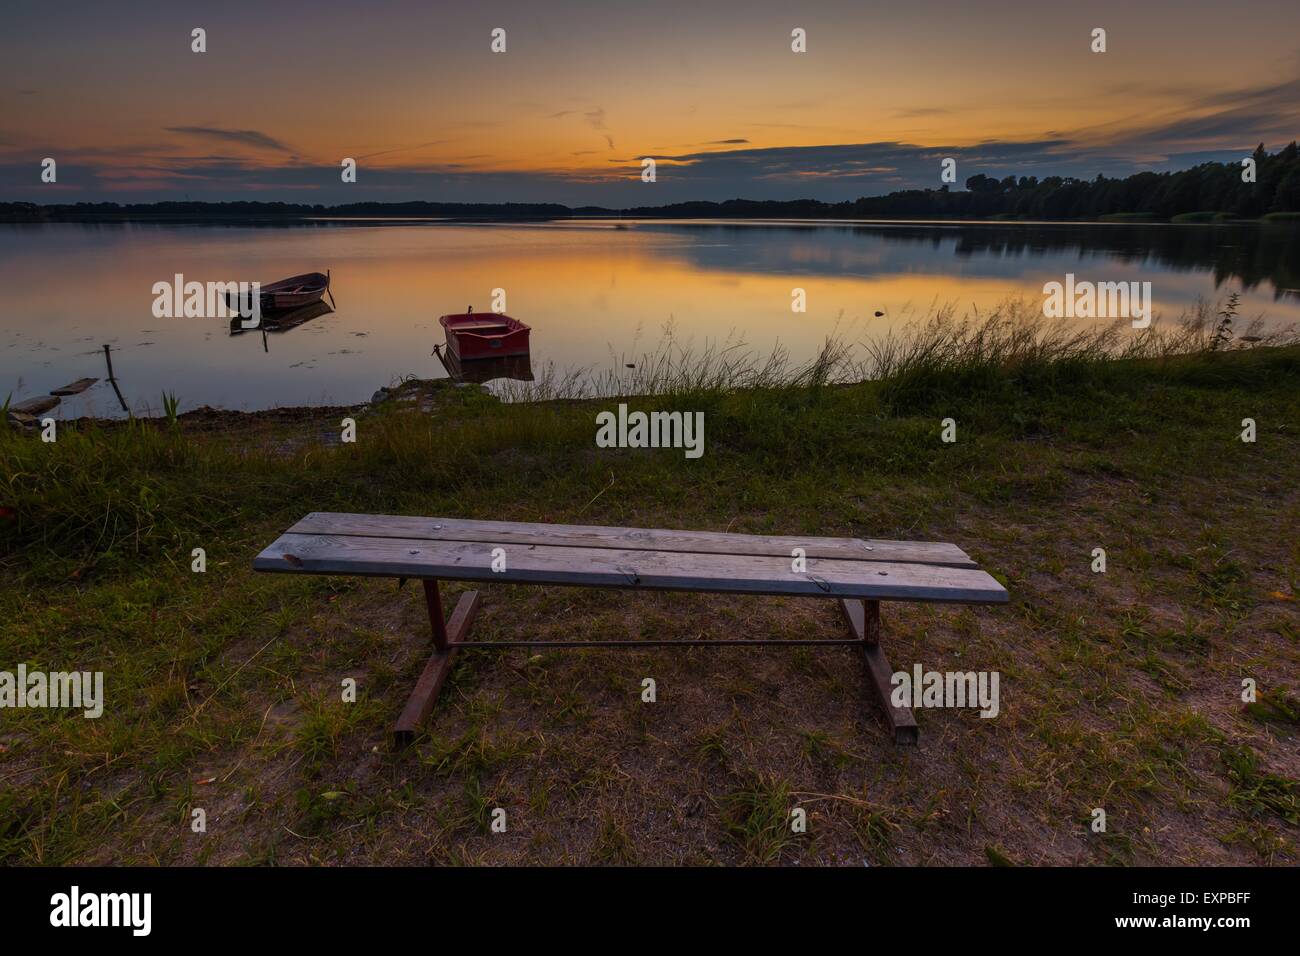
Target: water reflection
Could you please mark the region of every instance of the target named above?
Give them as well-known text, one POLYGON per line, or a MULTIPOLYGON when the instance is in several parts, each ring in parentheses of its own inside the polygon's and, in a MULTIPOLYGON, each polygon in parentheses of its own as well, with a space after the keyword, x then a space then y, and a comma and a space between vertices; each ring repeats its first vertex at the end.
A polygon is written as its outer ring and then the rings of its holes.
POLYGON ((690 232, 700 236, 722 238, 725 242, 699 242, 679 249, 698 268, 807 274, 872 276, 914 270, 920 261, 967 260, 981 276, 1017 276, 1030 260, 1067 255, 1083 259, 1107 258, 1127 265, 1159 267, 1169 271, 1211 273, 1216 290, 1233 279, 1248 291, 1264 285, 1276 300, 1284 296, 1300 298, 1300 228, 1288 223, 1243 224, 1031 223, 903 223, 869 224, 672 222, 637 225, 641 231, 690 232))
POLYGON ((62 402, 60 416, 123 414, 105 374, 104 344, 110 345, 125 400, 133 410, 155 406, 163 391, 178 394, 183 411, 202 404, 238 409, 358 403, 405 376, 526 377, 535 363, 450 371, 430 354, 430 343, 442 339, 438 316, 470 305, 487 312, 498 288, 509 296, 508 311, 536 330, 531 357, 563 375, 588 369, 595 376, 656 350, 670 326, 675 341, 701 349, 709 343, 742 342, 745 349, 764 356, 779 345, 794 363, 810 360, 828 335, 862 343, 923 316, 937 304, 982 313, 1011 297, 1041 300, 1043 284, 1072 272, 1084 280, 1151 281, 1155 311, 1170 320, 1197 303, 1242 291, 1241 316, 1300 323, 1300 228, 1283 225, 1150 225, 889 223, 825 224, 567 221, 546 224, 314 224, 303 226, 92 224, 0 225, 0 284, 7 292, 0 327, 0 395, 21 402, 81 377, 102 377, 95 386, 62 402), (348 297, 343 312, 324 306, 267 324, 259 350, 224 319, 158 318, 152 314, 152 285, 178 274, 203 282, 309 273, 327 264, 348 297), (792 311, 792 289, 806 291, 807 312, 792 311))
POLYGON ((435 354, 439 359, 451 380, 460 382, 484 383, 500 379, 506 379, 532 382, 534 378, 530 355, 520 355, 468 360, 462 360, 451 350, 435 346, 435 354))
POLYGON ((318 300, 302 307, 286 311, 273 312, 262 315, 257 326, 248 329, 243 324, 248 321, 237 315, 230 319, 229 328, 231 336, 259 330, 263 332, 277 333, 289 331, 321 316, 334 313, 335 309, 323 301, 318 300))

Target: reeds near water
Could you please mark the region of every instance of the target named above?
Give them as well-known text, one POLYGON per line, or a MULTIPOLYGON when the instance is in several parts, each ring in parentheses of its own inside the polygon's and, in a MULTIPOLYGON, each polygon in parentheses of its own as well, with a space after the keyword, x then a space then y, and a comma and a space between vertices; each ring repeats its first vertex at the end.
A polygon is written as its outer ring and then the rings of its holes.
POLYGON ((1077 373, 1084 367, 1131 359, 1156 359, 1254 347, 1300 343, 1300 330, 1293 327, 1267 329, 1262 319, 1240 320, 1234 295, 1215 305, 1202 300, 1172 323, 1155 320, 1147 329, 1133 329, 1129 319, 1090 325, 1044 318, 1038 302, 1019 298, 1007 299, 990 311, 959 314, 953 305, 933 307, 926 315, 885 332, 858 339, 839 334, 827 338, 813 359, 794 363, 783 345, 761 354, 735 340, 698 345, 681 339, 670 325, 656 347, 629 360, 611 356, 611 367, 601 370, 586 368, 559 370, 554 364, 544 366, 534 382, 500 382, 492 390, 508 403, 635 396, 684 396, 752 389, 802 389, 870 381, 890 382, 897 393, 923 391, 962 379, 1046 373, 1053 369, 1077 373))

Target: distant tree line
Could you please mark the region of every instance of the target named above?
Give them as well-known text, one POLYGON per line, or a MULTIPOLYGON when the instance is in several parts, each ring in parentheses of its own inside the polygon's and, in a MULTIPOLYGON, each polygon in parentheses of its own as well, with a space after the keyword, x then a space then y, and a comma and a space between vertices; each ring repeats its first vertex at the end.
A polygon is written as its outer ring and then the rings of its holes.
POLYGON ((1092 219, 1108 216, 1147 216, 1158 220, 1202 213, 1220 213, 1232 218, 1256 218, 1269 214, 1300 213, 1300 159, 1295 141, 1271 156, 1260 146, 1254 151, 1255 182, 1242 182, 1242 164, 1208 162, 1179 172, 1141 172, 1125 178, 1110 178, 1100 175, 1091 180, 1062 177, 1009 176, 999 179, 980 174, 966 179, 966 191, 952 191, 948 188, 907 190, 833 204, 810 200, 779 202, 733 200, 721 203, 697 202, 623 210, 626 215, 651 217, 806 218, 958 218, 1092 219))
POLYGON ((111 202, 63 204, 0 203, 0 219, 13 220, 167 219, 188 220, 306 219, 315 217, 350 218, 495 218, 512 219, 569 217, 573 214, 570 208, 561 204, 404 202, 400 203, 364 202, 335 205, 248 201, 221 202, 187 201, 121 204, 111 202))
POLYGON ((1142 172, 1123 178, 1094 178, 1010 176, 1000 179, 981 174, 966 179, 966 190, 914 189, 838 203, 814 200, 689 202, 660 206, 617 209, 595 206, 573 208, 558 204, 511 203, 365 202, 330 206, 279 202, 167 202, 132 204, 100 203, 52 204, 0 203, 0 221, 154 219, 199 220, 239 219, 298 220, 316 217, 347 218, 403 218, 546 219, 601 215, 661 218, 946 218, 1093 219, 1105 217, 1145 217, 1156 219, 1218 215, 1228 218, 1288 217, 1300 215, 1300 156, 1294 141, 1273 155, 1260 146, 1254 151, 1255 182, 1244 182, 1242 164, 1208 162, 1179 172, 1142 172))

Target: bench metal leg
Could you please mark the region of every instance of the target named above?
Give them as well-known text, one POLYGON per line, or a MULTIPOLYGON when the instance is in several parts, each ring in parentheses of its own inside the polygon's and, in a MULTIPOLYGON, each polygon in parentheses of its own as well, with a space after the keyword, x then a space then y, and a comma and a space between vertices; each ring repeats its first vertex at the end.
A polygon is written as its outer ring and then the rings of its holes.
POLYGON ((919 730, 910 708, 893 706, 891 699, 893 688, 891 678, 893 671, 880 646, 879 640, 881 631, 879 601, 864 601, 857 599, 841 599, 840 604, 852 630, 861 642, 872 686, 893 731, 896 744, 918 744, 919 730))
POLYGON ((395 747, 401 748, 410 744, 421 725, 428 716, 450 671, 455 652, 465 640, 480 603, 479 591, 467 592, 461 596, 449 621, 444 621, 438 581, 434 579, 424 579, 426 601, 429 611, 435 648, 396 724, 393 733, 395 747))
POLYGON ((434 579, 424 579, 422 582, 428 611, 432 628, 432 636, 435 647, 440 651, 447 651, 449 647, 449 641, 438 581, 434 579))

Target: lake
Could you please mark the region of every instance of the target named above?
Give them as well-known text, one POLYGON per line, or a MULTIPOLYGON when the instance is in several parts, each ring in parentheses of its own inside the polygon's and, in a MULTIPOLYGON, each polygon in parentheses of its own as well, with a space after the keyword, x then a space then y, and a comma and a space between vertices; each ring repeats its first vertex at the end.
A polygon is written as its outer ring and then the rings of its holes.
POLYGON ((1202 298, 1214 301, 1240 290, 1242 316, 1300 323, 1300 229, 1290 225, 633 222, 575 221, 539 224, 369 223, 325 221, 281 226, 198 224, 0 224, 0 286, 5 290, 0 335, 0 399, 11 393, 16 403, 87 375, 102 381, 55 412, 62 417, 123 414, 104 379, 103 344, 112 345, 114 368, 126 400, 138 414, 158 411, 164 390, 178 395, 182 412, 200 405, 249 410, 280 406, 359 403, 402 376, 445 377, 432 346, 443 341, 440 313, 490 310, 493 289, 505 289, 507 312, 532 326, 533 369, 605 371, 657 348, 670 322, 678 342, 740 342, 760 354, 781 343, 796 362, 812 356, 828 334, 859 341, 923 317, 936 304, 983 311, 1013 295, 1041 301, 1043 284, 1070 274, 1095 281, 1150 280, 1156 312, 1173 318, 1202 298), (152 286, 179 273, 194 281, 262 281, 329 268, 337 310, 285 333, 232 335, 220 318, 154 318, 152 286), (791 312, 792 288, 806 290, 807 312, 791 312))

